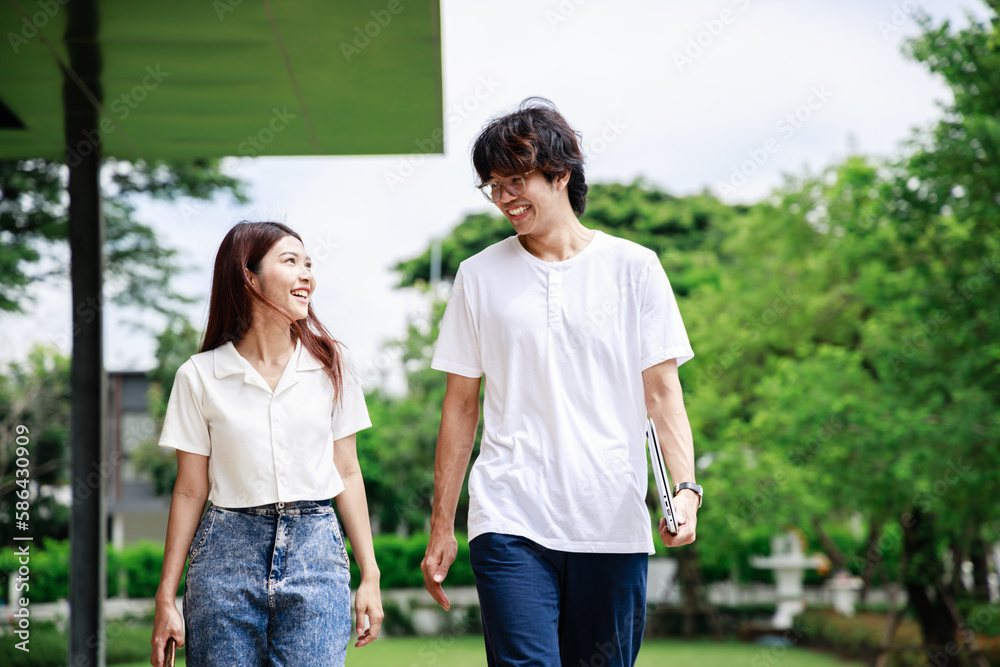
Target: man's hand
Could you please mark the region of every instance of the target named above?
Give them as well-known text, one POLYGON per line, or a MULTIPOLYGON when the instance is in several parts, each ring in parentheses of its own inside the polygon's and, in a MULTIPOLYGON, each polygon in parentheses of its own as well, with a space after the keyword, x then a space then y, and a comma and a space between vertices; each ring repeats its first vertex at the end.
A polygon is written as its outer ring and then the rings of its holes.
POLYGON ((457 555, 457 541, 453 532, 447 533, 437 533, 432 531, 428 546, 421 564, 426 589, 437 603, 446 611, 450 609, 450 602, 442 589, 442 583, 457 555))
POLYGON ((659 533, 663 544, 667 547, 676 547, 695 542, 696 532, 698 501, 698 496, 693 491, 683 488, 673 500, 678 524, 678 534, 670 535, 667 531, 665 519, 661 518, 659 526, 659 533))

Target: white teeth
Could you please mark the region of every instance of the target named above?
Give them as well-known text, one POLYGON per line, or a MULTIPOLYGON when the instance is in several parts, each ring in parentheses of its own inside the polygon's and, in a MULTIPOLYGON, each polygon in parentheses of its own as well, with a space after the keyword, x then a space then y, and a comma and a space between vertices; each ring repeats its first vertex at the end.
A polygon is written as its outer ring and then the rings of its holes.
POLYGON ((297 290, 290 293, 294 296, 305 298, 308 298, 308 293, 302 290, 297 290))
POLYGON ((524 213, 529 207, 527 205, 507 210, 511 215, 516 217, 524 213))

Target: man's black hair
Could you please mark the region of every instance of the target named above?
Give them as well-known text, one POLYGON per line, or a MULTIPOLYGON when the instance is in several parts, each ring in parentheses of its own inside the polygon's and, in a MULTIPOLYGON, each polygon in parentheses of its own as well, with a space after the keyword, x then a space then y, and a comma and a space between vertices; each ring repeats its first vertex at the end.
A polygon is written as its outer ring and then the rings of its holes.
POLYGON ((550 100, 540 97, 530 97, 523 100, 516 111, 491 120, 482 130, 475 140, 472 156, 474 167, 482 184, 495 176, 504 177, 525 173, 533 169, 541 172, 550 183, 558 176, 569 172, 568 194, 571 207, 578 217, 585 211, 587 187, 584 172, 584 160, 579 141, 580 136, 557 110, 550 100))

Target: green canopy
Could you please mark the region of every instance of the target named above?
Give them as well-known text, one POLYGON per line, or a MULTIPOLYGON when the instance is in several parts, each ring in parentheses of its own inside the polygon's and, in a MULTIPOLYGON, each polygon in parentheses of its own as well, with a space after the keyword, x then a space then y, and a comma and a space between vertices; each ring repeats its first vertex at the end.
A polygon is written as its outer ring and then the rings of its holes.
MULTIPOLYGON (((436 0, 254 2, 249 0, 110 0, 98 3, 102 101, 100 109, 103 154, 108 157, 157 159, 230 156, 437 153, 443 152, 439 6, 436 0)), ((63 69, 70 60, 64 38, 68 13, 61 0, 16 0, 0 3, 0 21, 5 42, 0 67, 0 159, 36 157, 61 158, 64 154, 63 69)))

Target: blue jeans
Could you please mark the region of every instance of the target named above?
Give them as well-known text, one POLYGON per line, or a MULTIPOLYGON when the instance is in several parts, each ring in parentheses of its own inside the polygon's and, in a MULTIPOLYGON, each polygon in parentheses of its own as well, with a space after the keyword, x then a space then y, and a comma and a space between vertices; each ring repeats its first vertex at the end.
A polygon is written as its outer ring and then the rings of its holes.
POLYGON ((489 666, 582 667, 621 667, 633 665, 637 657, 644 628, 648 556, 644 553, 615 554, 562 552, 546 548, 520 536, 486 533, 470 541, 470 557, 480 600, 488 662, 489 666))
POLYGON ((190 550, 183 605, 187 663, 190 667, 231 665, 248 666, 267 665, 301 667, 343 665, 351 632, 350 577, 348 559, 337 518, 329 501, 302 501, 239 509, 211 507, 201 521, 190 550))

